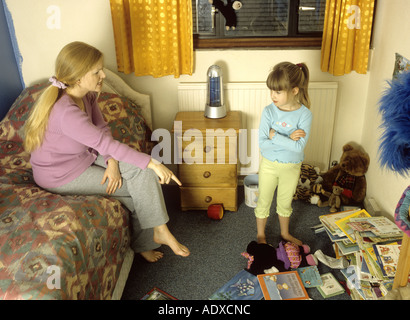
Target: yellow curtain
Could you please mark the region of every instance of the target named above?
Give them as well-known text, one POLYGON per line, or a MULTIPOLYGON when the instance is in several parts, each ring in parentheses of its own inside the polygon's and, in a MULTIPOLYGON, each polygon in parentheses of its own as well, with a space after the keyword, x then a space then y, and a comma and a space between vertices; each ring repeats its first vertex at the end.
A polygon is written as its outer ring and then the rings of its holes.
POLYGON ((118 70, 127 74, 133 72, 138 76, 149 75, 156 77, 172 75, 177 78, 182 74, 192 75, 193 69, 192 5, 190 0, 110 0, 111 11, 115 42, 118 70))
POLYGON ((323 33, 321 53, 321 70, 337 76, 349 73, 353 70, 360 74, 366 74, 368 65, 369 48, 370 44, 372 28, 374 7, 374 0, 327 0, 323 33))

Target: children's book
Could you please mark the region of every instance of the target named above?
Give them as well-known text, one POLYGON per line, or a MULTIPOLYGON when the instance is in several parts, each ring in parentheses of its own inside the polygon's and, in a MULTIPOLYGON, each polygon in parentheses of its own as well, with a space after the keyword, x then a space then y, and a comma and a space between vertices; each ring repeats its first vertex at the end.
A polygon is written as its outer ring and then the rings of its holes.
POLYGON ((353 213, 358 211, 360 210, 351 210, 347 211, 344 211, 333 213, 328 214, 320 216, 319 217, 320 221, 332 235, 336 235, 343 236, 343 234, 337 225, 336 222, 341 219, 352 214, 353 213))
POLYGON ((172 296, 158 288, 155 287, 147 293, 141 300, 177 300, 176 298, 172 296))
POLYGON ((378 217, 356 218, 351 219, 349 223, 348 223, 352 229, 362 232, 365 231, 371 231, 375 235, 383 238, 396 237, 402 234, 401 230, 396 226, 396 224, 391 221, 386 217, 382 216, 378 217))
POLYGON ((350 240, 349 239, 345 234, 341 235, 337 234, 333 234, 326 228, 325 227, 325 231, 329 237, 332 242, 342 241, 346 240, 350 240))
POLYGON ((245 270, 243 270, 238 273, 228 282, 209 297, 209 300, 260 300, 264 297, 257 277, 250 273, 245 270))
POLYGON ((389 244, 385 245, 373 245, 374 251, 377 258, 377 261, 382 271, 383 275, 389 278, 393 278, 395 275, 399 258, 400 250, 401 245, 397 244, 389 244))
POLYGON ((365 295, 361 287, 361 283, 359 279, 357 267, 353 266, 350 266, 349 268, 343 269, 340 270, 341 274, 346 278, 346 282, 347 286, 350 290, 350 294, 353 300, 364 300, 365 295))
POLYGON ((365 209, 359 211, 349 215, 337 221, 336 220, 336 225, 344 232, 349 239, 350 240, 354 243, 356 242, 354 231, 350 226, 348 223, 349 223, 352 218, 357 218, 370 217, 370 216, 365 209))
POLYGON ((342 258, 344 256, 341 251, 339 247, 339 243, 335 242, 334 244, 333 242, 333 246, 332 244, 335 254, 335 258, 338 259, 342 258))
POLYGON ((336 279, 333 275, 332 273, 327 273, 320 276, 323 282, 322 286, 317 287, 318 290, 324 298, 327 298, 341 294, 345 292, 344 288, 341 285, 336 279))
POLYGON ((320 233, 326 230, 325 229, 325 228, 323 224, 321 223, 319 224, 311 227, 311 228, 314 232, 316 234, 320 233))
POLYGON ((388 278, 384 276, 380 266, 377 260, 377 257, 373 247, 368 247, 370 248, 366 248, 365 252, 364 257, 365 258, 370 271, 373 277, 378 281, 388 280, 388 278))
POLYGON ((309 266, 307 267, 299 268, 296 270, 298 273, 305 288, 310 288, 320 286, 324 283, 323 282, 320 276, 317 266, 309 266))
POLYGON ((346 242, 342 241, 337 242, 339 250, 340 250, 343 255, 348 255, 360 250, 358 245, 350 242, 350 239, 348 245, 346 242))
POLYGON ((300 277, 297 271, 290 271, 286 272, 275 273, 265 274, 257 275, 265 300, 302 300, 309 299, 308 295, 300 277))

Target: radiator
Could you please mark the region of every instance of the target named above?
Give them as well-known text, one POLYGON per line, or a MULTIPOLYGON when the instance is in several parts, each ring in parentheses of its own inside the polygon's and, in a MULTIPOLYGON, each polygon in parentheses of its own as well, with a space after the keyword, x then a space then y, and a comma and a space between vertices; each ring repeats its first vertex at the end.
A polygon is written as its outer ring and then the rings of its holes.
MULTIPOLYGON (((261 113, 265 106, 271 103, 270 93, 264 82, 258 82, 242 83, 225 83, 224 88, 225 103, 227 110, 237 111, 241 111, 242 117, 242 127, 239 139, 239 153, 240 175, 246 175, 258 172, 260 156, 258 142, 258 130, 261 113)), ((311 82, 309 85, 309 94, 311 101, 311 110, 313 114, 313 119, 310 137, 307 145, 305 149, 305 162, 318 167, 325 171, 329 168, 336 106, 336 102, 338 86, 338 82, 311 82)), ((204 111, 206 102, 206 83, 180 83, 178 86, 178 95, 179 111, 204 111)))

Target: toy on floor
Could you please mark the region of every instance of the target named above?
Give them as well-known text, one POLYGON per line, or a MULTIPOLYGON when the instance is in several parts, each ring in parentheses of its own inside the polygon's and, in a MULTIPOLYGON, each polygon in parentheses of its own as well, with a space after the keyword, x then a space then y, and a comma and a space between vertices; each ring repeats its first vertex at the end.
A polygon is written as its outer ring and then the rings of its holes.
MULTIPOLYGON (((318 200, 317 205, 320 207, 325 207, 329 206, 330 208, 329 212, 330 211, 331 213, 338 212, 341 206, 341 199, 340 197, 344 190, 344 189, 334 184, 333 188, 332 193, 326 191, 322 189, 320 192, 329 199, 325 201, 318 200)), ((316 192, 320 191, 318 190, 316 189, 316 192)))
POLYGON ((317 250, 314 254, 315 257, 321 262, 331 268, 336 269, 346 269, 349 265, 349 263, 347 259, 343 257, 341 258, 334 258, 326 255, 321 251, 323 250, 317 250))
POLYGON ((237 1, 227 0, 227 4, 225 5, 223 1, 219 0, 209 0, 210 3, 221 12, 225 19, 226 23, 225 22, 226 30, 230 30, 231 27, 233 31, 234 30, 236 29, 237 23, 236 11, 242 8, 242 4, 241 1, 237 1))
POLYGON ((370 161, 369 155, 358 146, 354 147, 352 143, 343 146, 343 153, 338 164, 334 166, 325 173, 321 175, 323 179, 322 183, 315 185, 314 192, 319 194, 312 196, 311 203, 317 203, 319 197, 321 198, 322 189, 327 192, 332 193, 335 185, 344 189, 340 196, 342 205, 362 205, 365 198, 367 186, 365 175, 368 169, 370 161))
POLYGON ((314 185, 319 183, 323 180, 320 176, 320 167, 315 167, 311 165, 306 163, 302 163, 300 176, 299 179, 295 194, 293 200, 300 200, 310 202, 311 197, 313 194, 312 189, 314 185))
POLYGON ((253 241, 248 244, 246 253, 241 254, 248 258, 248 266, 247 271, 255 275, 266 273, 270 273, 281 272, 311 265, 317 265, 318 261, 314 255, 310 254, 310 247, 306 245, 298 246, 290 242, 281 241, 277 249, 268 244, 259 244, 255 241, 253 241))
POLYGON ((220 220, 223 218, 224 212, 223 204, 212 204, 208 207, 207 214, 208 218, 215 220, 220 220))

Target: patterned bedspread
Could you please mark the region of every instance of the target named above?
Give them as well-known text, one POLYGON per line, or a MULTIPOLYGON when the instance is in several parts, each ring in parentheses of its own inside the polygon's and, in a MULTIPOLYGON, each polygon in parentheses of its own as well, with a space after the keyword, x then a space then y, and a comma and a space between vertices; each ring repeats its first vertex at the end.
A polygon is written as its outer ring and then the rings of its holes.
MULTIPOLYGON (((128 211, 116 200, 100 196, 63 196, 50 193, 41 189, 34 183, 28 154, 22 148, 23 127, 32 106, 39 93, 48 84, 39 84, 24 90, 0 124, 0 299, 110 299, 118 277, 126 251, 130 242, 130 231, 128 225, 128 211)), ((151 133, 140 114, 137 106, 125 98, 109 93, 102 93, 99 98, 104 116, 111 126, 114 137, 143 152, 150 153, 153 146, 150 140, 151 133)))

